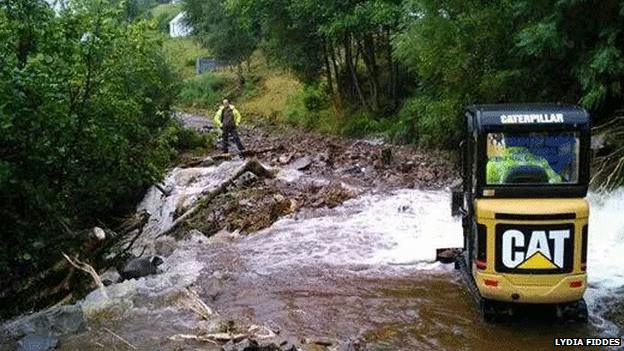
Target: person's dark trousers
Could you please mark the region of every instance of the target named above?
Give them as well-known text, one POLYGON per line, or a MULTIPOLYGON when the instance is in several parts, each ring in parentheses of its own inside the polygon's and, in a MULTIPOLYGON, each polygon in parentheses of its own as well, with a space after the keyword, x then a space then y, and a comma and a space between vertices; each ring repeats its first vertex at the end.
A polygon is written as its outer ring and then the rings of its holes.
POLYGON ((230 136, 231 136, 239 151, 239 152, 243 152, 245 149, 241 142, 240 138, 236 129, 234 128, 223 128, 222 140, 223 150, 224 153, 228 153, 228 148, 229 140, 230 136))

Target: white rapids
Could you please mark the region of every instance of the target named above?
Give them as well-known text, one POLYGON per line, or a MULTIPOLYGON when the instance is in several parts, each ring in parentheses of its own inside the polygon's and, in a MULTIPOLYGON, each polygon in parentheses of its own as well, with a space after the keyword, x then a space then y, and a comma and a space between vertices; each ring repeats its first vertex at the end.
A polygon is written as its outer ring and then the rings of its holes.
POLYGON ((426 191, 405 189, 388 194, 368 194, 346 202, 341 206, 316 217, 300 219, 287 218, 274 223, 271 227, 252 235, 246 247, 253 248, 247 257, 250 265, 255 266, 259 273, 268 273, 286 266, 323 264, 334 266, 365 265, 374 268, 390 268, 398 266, 408 266, 419 269, 430 269, 441 266, 435 262, 436 247, 462 247, 461 225, 458 220, 451 218, 447 191, 426 191))
MULTIPOLYGON (((247 263, 259 273, 267 274, 285 267, 322 265, 335 266, 363 265, 386 273, 404 270, 449 270, 435 261, 436 248, 459 247, 463 246, 461 226, 459 220, 450 216, 450 193, 444 190, 430 191, 424 190, 404 189, 389 193, 375 194, 368 193, 348 201, 336 208, 279 220, 270 227, 252 235, 238 244, 246 251, 247 263)), ((607 194, 590 193, 588 197, 591 206, 588 261, 589 285, 587 296, 590 309, 597 311, 598 300, 616 294, 621 294, 624 283, 624 249, 624 189, 607 194)), ((172 224, 176 208, 189 206, 198 198, 202 191, 216 187, 243 164, 240 160, 203 168, 175 169, 165 178, 164 187, 172 191, 167 197, 155 188, 151 189, 137 209, 148 211, 151 217, 142 240, 147 244, 172 224)), ((277 176, 286 182, 312 181, 300 173, 294 174, 282 172, 277 176)), ((595 323, 606 323, 599 319, 595 323)))
MULTIPOLYGON (((334 282, 331 272, 345 273, 337 280, 348 286, 334 288, 337 305, 326 305, 330 310, 341 308, 341 296, 359 291, 350 282, 367 282, 362 277, 374 277, 391 288, 396 280, 420 279, 413 289, 435 289, 427 294, 429 303, 419 304, 419 297, 388 302, 391 308, 412 304, 407 310, 426 314, 430 308, 436 308, 433 319, 418 319, 412 323, 410 315, 403 315, 411 321, 407 325, 416 326, 426 332, 429 325, 466 330, 466 335, 476 334, 469 342, 480 345, 479 332, 487 330, 472 315, 473 309, 462 298, 461 287, 452 276, 452 266, 435 263, 436 248, 462 247, 461 223, 450 215, 450 192, 443 190, 434 191, 403 189, 384 193, 365 193, 333 209, 309 210, 277 221, 270 227, 220 246, 212 245, 197 231, 187 240, 178 243, 165 261, 162 274, 120 283, 93 292, 80 303, 89 316, 99 316, 101 311, 120 310, 119 319, 142 318, 144 324, 167 329, 154 336, 154 344, 165 333, 181 332, 177 329, 168 329, 172 318, 185 321, 183 331, 193 327, 195 320, 182 313, 184 308, 168 306, 172 300, 178 307, 188 303, 185 290, 202 283, 202 276, 223 261, 227 267, 230 257, 240 257, 240 267, 231 267, 228 282, 234 286, 221 303, 233 310, 249 310, 285 306, 280 298, 293 299, 305 308, 305 301, 325 301, 324 297, 311 300, 319 286, 306 286, 305 272, 314 274, 315 283, 323 284, 326 273, 334 282), (286 279, 283 290, 271 285, 282 278, 286 279), (298 282, 295 290, 288 290, 289 283, 294 280, 298 282), (265 303, 255 307, 258 298, 265 303), (308 294, 298 298, 302 290, 308 294), (462 311, 459 319, 457 308, 462 311)), ((588 267, 589 288, 586 296, 592 317, 590 334, 615 334, 617 330, 612 323, 603 319, 604 309, 596 308, 606 299, 623 294, 624 276, 624 189, 608 194, 590 194, 589 199, 591 206, 588 267)), ((137 247, 148 247, 147 254, 155 252, 160 233, 172 225, 176 211, 191 206, 204 191, 215 188, 242 166, 241 160, 210 167, 172 170, 163 183, 168 195, 154 188, 150 189, 137 209, 149 212, 150 218, 137 247)), ((277 177, 284 182, 322 182, 299 172, 280 172, 277 177)), ((521 334, 522 329, 497 328, 496 332, 511 338, 521 334)), ((378 303, 392 301, 386 294, 363 302, 378 303)), ((311 314, 322 307, 314 305, 306 313, 311 314)), ((404 311, 391 309, 388 318, 404 311)), ((366 295, 353 297, 357 300, 370 298, 366 295)), ((300 309, 286 312, 289 316, 300 309)), ((87 334, 83 339, 87 340, 93 335, 87 334)))

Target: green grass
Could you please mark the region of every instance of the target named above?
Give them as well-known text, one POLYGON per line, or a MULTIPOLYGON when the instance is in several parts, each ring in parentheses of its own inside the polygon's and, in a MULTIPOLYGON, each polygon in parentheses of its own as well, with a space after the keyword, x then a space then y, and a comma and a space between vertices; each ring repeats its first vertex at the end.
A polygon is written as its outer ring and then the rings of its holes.
POLYGON ((195 41, 192 37, 178 38, 170 38, 168 37, 164 39, 163 46, 164 51, 169 61, 178 75, 183 79, 187 79, 196 76, 195 66, 197 57, 210 57, 210 52, 195 41))
POLYGON ((172 19, 177 13, 178 13, 182 11, 182 5, 180 4, 159 4, 150 10, 150 14, 155 18, 157 18, 161 16, 171 16, 172 19))
POLYGON ((187 79, 183 83, 182 88, 178 100, 178 106, 184 109, 191 110, 216 110, 224 96, 229 95, 227 92, 232 91, 237 91, 237 83, 235 79, 232 75, 225 73, 218 73, 206 72, 202 75, 187 79))
POLYGON ((267 75, 261 75, 262 78, 257 83, 253 94, 247 99, 243 103, 241 107, 247 113, 254 116, 267 117, 273 120, 279 120, 283 118, 283 114, 290 100, 294 99, 294 97, 302 91, 302 85, 291 74, 283 72, 277 71, 272 72, 267 75))

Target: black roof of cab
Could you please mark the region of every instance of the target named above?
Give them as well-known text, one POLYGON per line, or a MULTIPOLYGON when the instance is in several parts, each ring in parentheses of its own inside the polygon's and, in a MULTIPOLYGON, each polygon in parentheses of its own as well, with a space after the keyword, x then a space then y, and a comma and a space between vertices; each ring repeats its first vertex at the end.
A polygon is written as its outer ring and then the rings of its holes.
POLYGON ((493 197, 510 198, 585 197, 588 188, 590 169, 590 148, 591 122, 589 114, 583 109, 577 106, 557 104, 499 104, 497 105, 477 105, 469 106, 466 110, 466 133, 473 138, 468 138, 467 157, 471 157, 473 149, 477 157, 463 162, 470 165, 477 161, 481 166, 477 167, 476 176, 477 183, 476 198, 485 196, 484 189, 496 189, 493 197), (526 185, 518 184, 494 185, 486 184, 486 173, 485 160, 487 160, 487 133, 542 132, 548 132, 570 131, 579 132, 580 147, 579 164, 579 175, 577 183, 563 184, 546 184, 526 185))
POLYGON ((476 117, 475 123, 478 130, 491 131, 510 131, 515 130, 519 131, 546 130, 589 130, 591 126, 590 116, 585 110, 577 106, 572 105, 554 104, 491 104, 489 105, 472 105, 467 108, 467 113, 476 117))

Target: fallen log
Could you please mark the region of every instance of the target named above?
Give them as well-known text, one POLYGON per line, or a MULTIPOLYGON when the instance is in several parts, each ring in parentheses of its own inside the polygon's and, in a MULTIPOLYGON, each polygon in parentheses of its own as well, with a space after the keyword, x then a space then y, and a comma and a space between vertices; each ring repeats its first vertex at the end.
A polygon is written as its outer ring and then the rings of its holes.
MULTIPOLYGON (((57 261, 46 269, 32 275, 27 279, 23 280, 17 279, 10 283, 0 287, 0 301, 11 299, 28 299, 33 305, 42 306, 42 302, 47 304, 46 300, 58 300, 71 294, 80 279, 75 275, 76 269, 62 255, 57 261)), ((65 241, 72 241, 80 243, 69 253, 73 256, 88 257, 90 262, 97 268, 107 263, 105 256, 109 249, 120 242, 126 235, 130 231, 136 230, 140 232, 150 216, 146 213, 140 213, 122 224, 117 231, 95 227, 88 230, 68 231, 60 237, 65 241)), ((60 239, 51 240, 49 249, 54 251, 61 250, 60 239)))
POLYGON ((163 187, 163 186, 158 183, 155 183, 155 185, 156 189, 160 191, 163 195, 168 196, 169 196, 171 192, 163 187))
POLYGON ((270 170, 266 169, 257 159, 251 159, 241 166, 238 171, 215 189, 211 191, 205 191, 200 194, 200 199, 196 205, 192 207, 176 219, 170 227, 159 234, 157 237, 161 237, 172 233, 179 228, 179 226, 185 222, 198 211, 206 206, 213 199, 227 190, 227 187, 231 185, 238 178, 242 175, 247 172, 253 173, 259 177, 270 178, 274 178, 274 173, 270 170))

